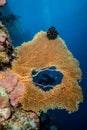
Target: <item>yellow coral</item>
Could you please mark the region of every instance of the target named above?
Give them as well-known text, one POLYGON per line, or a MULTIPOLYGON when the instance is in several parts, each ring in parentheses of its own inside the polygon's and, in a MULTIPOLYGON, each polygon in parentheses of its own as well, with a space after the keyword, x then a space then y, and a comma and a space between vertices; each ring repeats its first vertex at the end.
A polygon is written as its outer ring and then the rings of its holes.
POLYGON ((44 111, 45 112, 49 109, 53 109, 57 108, 64 109, 68 110, 69 112, 70 113, 78 110, 78 104, 83 101, 82 89, 80 87, 77 81, 81 79, 81 74, 82 76, 81 70, 80 70, 78 61, 76 60, 68 49, 63 40, 59 37, 57 39, 53 40, 48 40, 46 34, 46 32, 41 32, 37 34, 31 42, 25 43, 20 47, 19 48, 18 59, 13 65, 12 70, 19 75, 19 80, 20 80, 24 83, 25 87, 24 93, 21 98, 20 101, 22 105, 23 109, 27 110, 31 110, 36 112, 38 115, 40 111, 44 111), (62 72, 64 76, 63 77, 61 84, 57 85, 51 90, 46 92, 35 86, 33 83, 31 75, 32 70, 40 70, 40 69, 49 67, 52 66, 56 66, 58 71, 62 72))
POLYGON ((4 62, 5 60, 5 56, 6 58, 5 54, 6 56, 5 52, 2 52, 1 50, 0 55, 0 62, 4 62))

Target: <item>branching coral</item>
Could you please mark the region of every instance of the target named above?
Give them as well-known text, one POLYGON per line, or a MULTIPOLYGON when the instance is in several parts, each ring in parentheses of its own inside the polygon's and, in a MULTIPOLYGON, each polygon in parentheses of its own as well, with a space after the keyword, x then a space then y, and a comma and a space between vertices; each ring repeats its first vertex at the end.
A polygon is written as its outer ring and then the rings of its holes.
POLYGON ((81 70, 80 70, 78 61, 76 60, 68 49, 63 40, 59 37, 54 40, 48 40, 46 33, 47 32, 41 32, 37 34, 31 42, 25 43, 20 47, 19 48, 18 58, 16 62, 13 65, 12 69, 15 73, 19 75, 19 80, 20 80, 24 83, 25 87, 24 92, 21 98, 20 97, 20 102, 22 105, 23 109, 27 110, 31 110, 37 113, 37 114, 41 114, 38 112, 42 111, 46 112, 49 109, 54 109, 56 108, 65 109, 69 111, 69 113, 73 112, 78 110, 78 104, 83 101, 82 89, 80 87, 78 83, 78 80, 80 80, 82 75, 81 70), (57 70, 61 72, 64 75, 61 83, 57 85, 51 90, 46 92, 35 86, 32 80, 32 78, 31 74, 33 70, 37 70, 39 72, 41 69, 50 67, 51 66, 56 66, 57 70))

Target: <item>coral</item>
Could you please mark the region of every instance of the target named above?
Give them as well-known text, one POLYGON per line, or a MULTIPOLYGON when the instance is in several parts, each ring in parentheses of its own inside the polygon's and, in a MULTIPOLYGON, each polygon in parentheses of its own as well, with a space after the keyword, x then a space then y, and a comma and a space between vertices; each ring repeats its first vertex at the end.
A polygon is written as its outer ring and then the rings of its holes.
POLYGON ((10 105, 9 102, 9 98, 5 90, 1 85, 0 88, 0 124, 10 117, 11 113, 10 105))
POLYGON ((8 96, 4 88, 0 85, 0 96, 6 96, 4 97, 8 98, 8 96))
POLYGON ((14 106, 18 106, 19 100, 19 99, 23 93, 24 89, 24 85, 20 82, 18 82, 15 88, 10 94, 9 96, 11 105, 14 106))
POLYGON ((6 0, 0 0, 0 6, 4 6, 6 4, 6 0))
POLYGON ((3 86, 3 87, 6 91, 8 94, 10 101, 11 105, 14 106, 18 106, 19 101, 19 97, 23 94, 24 89, 24 85, 19 81, 18 82, 18 78, 17 75, 13 74, 12 72, 8 70, 8 71, 3 72, 5 71, 0 71, 0 85, 3 86))
POLYGON ((47 33, 45 32, 41 32, 37 34, 31 42, 28 42, 21 45, 18 50, 18 59, 14 63, 12 66, 12 70, 19 76, 19 79, 25 86, 23 94, 20 99, 20 103, 21 103, 24 110, 31 110, 37 113, 38 114, 40 114, 40 111, 44 111, 45 112, 49 109, 54 109, 56 108, 61 109, 65 109, 69 111, 69 113, 73 112, 78 110, 79 103, 83 101, 83 95, 81 87, 79 85, 78 81, 82 80, 81 79, 82 73, 79 67, 79 63, 73 56, 71 52, 70 52, 65 44, 65 42, 59 37, 54 40, 49 40, 47 37, 47 33), (55 66, 57 71, 59 71, 63 74, 63 78, 60 84, 57 85, 52 89, 46 92, 42 90, 38 87, 36 87, 32 80, 32 71, 34 70, 40 72, 40 70, 45 68, 52 67, 50 66, 55 66))
POLYGON ((6 123, 7 129, 12 130, 22 130, 20 129, 25 130, 39 130, 40 124, 39 123, 39 119, 37 115, 33 112, 26 112, 22 110, 17 110, 14 114, 13 112, 12 118, 8 121, 6 123))
MULTIPOLYGON (((5 52, 0 52, 0 63, 8 63, 9 61, 9 59, 5 52)), ((1 66, 2 66, 2 65, 1 64, 1 66)))
POLYGON ((0 124, 0 130, 7 130, 7 129, 4 125, 0 124))
POLYGON ((0 22, 0 65, 1 69, 4 65, 4 68, 7 64, 8 65, 10 66, 12 61, 14 61, 12 60, 17 57, 14 56, 16 56, 16 52, 11 43, 10 37, 8 31, 4 25, 3 26, 2 22, 0 22))
POLYGON ((47 31, 47 37, 49 40, 53 40, 57 38, 58 33, 56 29, 54 28, 56 27, 50 27, 47 31))

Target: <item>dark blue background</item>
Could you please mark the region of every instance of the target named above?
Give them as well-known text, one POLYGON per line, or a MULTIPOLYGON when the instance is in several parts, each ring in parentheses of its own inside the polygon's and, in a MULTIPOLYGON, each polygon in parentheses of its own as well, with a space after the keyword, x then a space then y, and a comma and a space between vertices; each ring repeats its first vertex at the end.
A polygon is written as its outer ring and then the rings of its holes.
POLYGON ((79 111, 74 113, 70 114, 63 110, 56 110, 55 112, 51 111, 50 114, 56 118, 55 123, 61 127, 61 130, 87 130, 87 0, 7 0, 7 4, 3 9, 5 14, 11 12, 12 12, 17 15, 20 16, 15 26, 10 28, 10 34, 15 47, 21 44, 22 42, 27 41, 32 39, 35 34, 39 31, 43 30, 45 31, 51 26, 55 26, 58 31, 60 36, 64 39, 70 51, 73 53, 74 57, 78 59, 80 63, 80 66, 82 70, 83 74, 81 85, 83 91, 84 97, 84 101, 81 105, 80 103, 79 111))

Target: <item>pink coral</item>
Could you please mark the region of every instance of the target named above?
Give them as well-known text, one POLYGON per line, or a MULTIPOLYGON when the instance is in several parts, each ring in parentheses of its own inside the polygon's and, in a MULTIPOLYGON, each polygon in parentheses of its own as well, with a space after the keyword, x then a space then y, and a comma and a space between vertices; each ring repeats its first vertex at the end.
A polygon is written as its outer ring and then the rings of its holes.
POLYGON ((3 79, 0 79, 0 85, 2 85, 9 94, 16 86, 18 81, 17 80, 17 76, 11 73, 12 72, 6 72, 2 71, 1 70, 0 75, 3 75, 3 79))
POLYGON ((12 72, 6 71, 7 72, 1 71, 0 74, 0 85, 3 86, 3 87, 7 92, 8 93, 11 105, 16 106, 18 105, 19 99, 20 97, 23 93, 24 89, 24 85, 20 82, 18 81, 18 77, 14 74, 12 72))
POLYGON ((18 82, 17 86, 15 88, 11 93, 9 96, 11 105, 13 106, 17 106, 19 101, 19 99, 23 93, 24 89, 24 85, 20 82, 18 82))
POLYGON ((4 108, 9 106, 9 102, 7 97, 4 96, 0 96, 0 109, 3 108, 4 108))
POLYGON ((6 4, 6 0, 0 0, 0 6, 4 6, 6 4))

